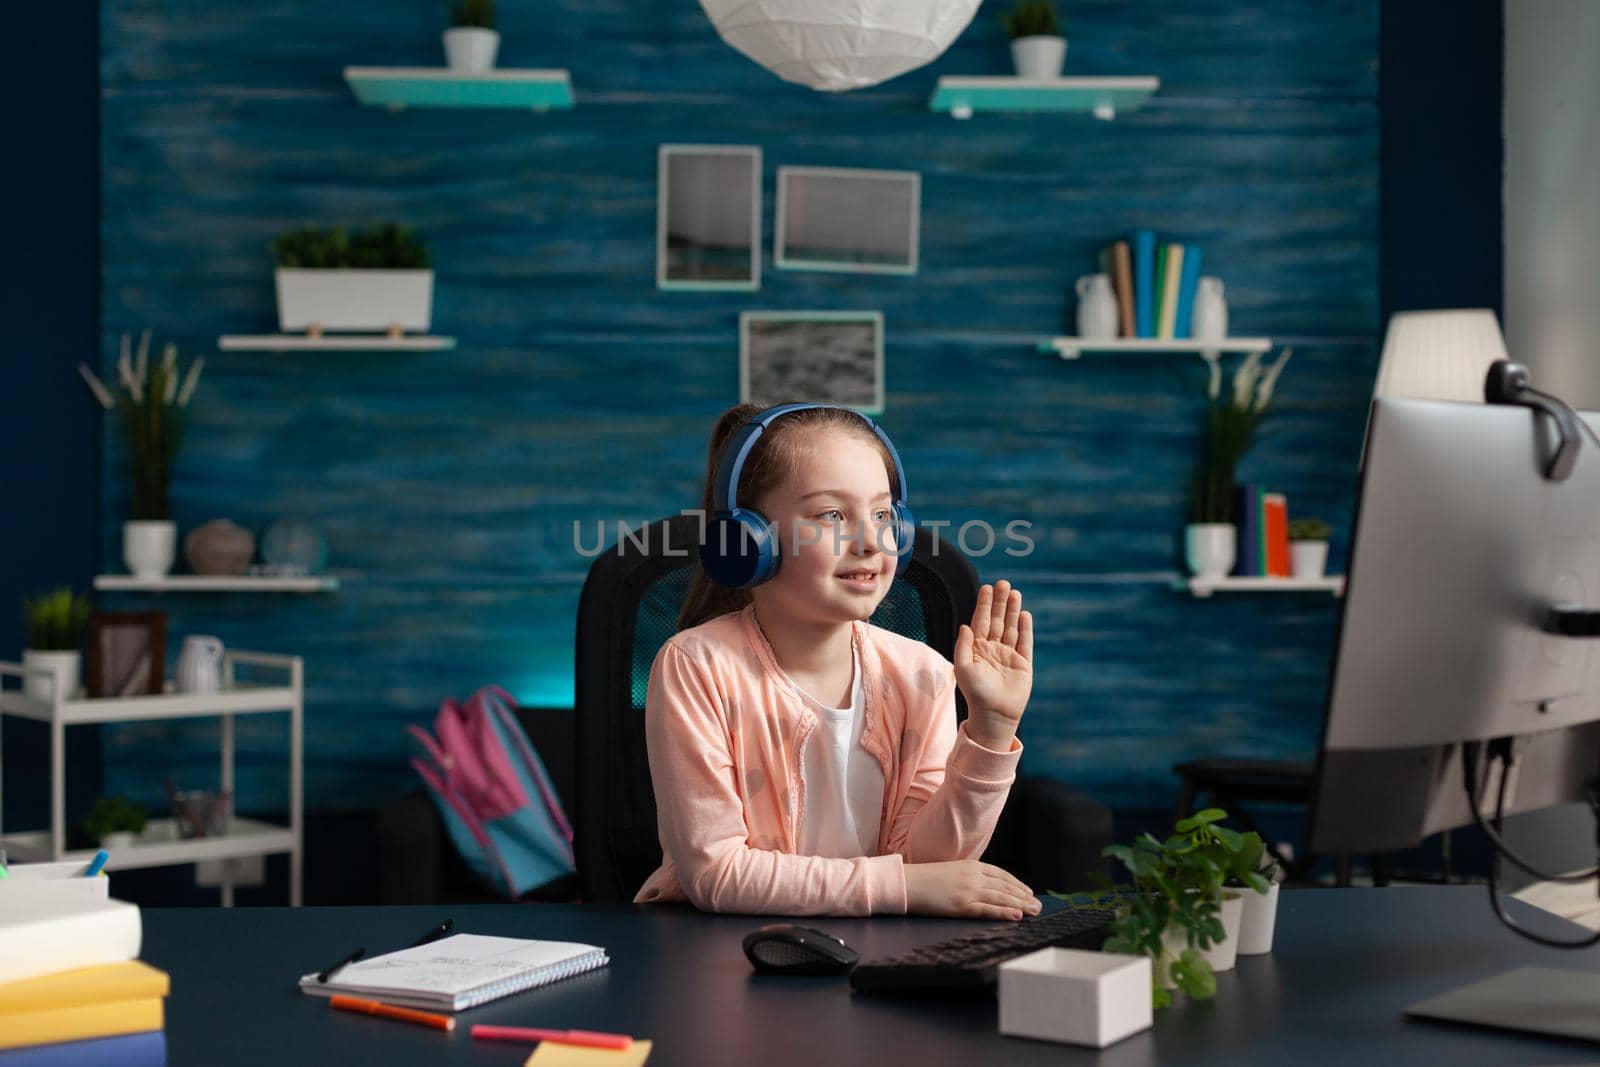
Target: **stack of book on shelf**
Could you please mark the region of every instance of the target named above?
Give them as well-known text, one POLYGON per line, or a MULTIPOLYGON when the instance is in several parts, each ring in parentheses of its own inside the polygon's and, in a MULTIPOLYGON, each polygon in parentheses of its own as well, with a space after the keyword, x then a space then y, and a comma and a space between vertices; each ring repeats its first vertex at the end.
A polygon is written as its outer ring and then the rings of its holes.
POLYGON ((142 934, 140 911, 134 904, 109 899, 106 877, 83 877, 84 863, 11 866, 0 880, 0 1067, 165 1067, 164 999, 169 990, 169 975, 138 960, 142 934))
POLYGON ((1170 242, 1158 242, 1153 230, 1137 230, 1127 239, 1118 241, 1101 252, 1100 259, 1102 271, 1110 276, 1119 311, 1119 337, 1154 339, 1190 338, 1191 324, 1203 254, 1199 246, 1170 242))
POLYGON ((1291 577, 1287 503, 1284 494, 1265 491, 1256 485, 1247 483, 1237 486, 1235 500, 1237 539, 1237 557, 1232 575, 1242 577, 1291 577))

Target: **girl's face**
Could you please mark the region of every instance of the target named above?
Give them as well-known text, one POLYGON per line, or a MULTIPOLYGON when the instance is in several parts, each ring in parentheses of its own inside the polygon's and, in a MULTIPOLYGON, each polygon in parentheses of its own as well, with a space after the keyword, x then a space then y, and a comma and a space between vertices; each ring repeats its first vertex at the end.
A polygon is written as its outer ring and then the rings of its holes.
POLYGON ((823 435, 804 453, 794 480, 769 492, 757 506, 781 535, 778 575, 757 590, 764 602, 770 600, 781 613, 797 621, 831 623, 870 618, 888 590, 897 564, 892 528, 892 498, 886 465, 879 449, 857 435, 837 432, 823 435))

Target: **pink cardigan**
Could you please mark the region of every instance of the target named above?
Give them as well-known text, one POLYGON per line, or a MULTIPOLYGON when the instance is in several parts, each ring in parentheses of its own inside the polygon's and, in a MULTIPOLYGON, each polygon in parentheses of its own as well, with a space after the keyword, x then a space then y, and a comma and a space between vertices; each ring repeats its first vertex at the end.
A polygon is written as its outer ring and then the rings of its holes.
POLYGON ((799 813, 804 810, 803 746, 818 721, 798 687, 780 669, 749 605, 677 634, 660 649, 652 666, 645 712, 646 735, 664 862, 644 883, 634 902, 689 902, 707 911, 806 915, 904 914, 908 905, 903 863, 977 858, 985 849, 1016 772, 1023 746, 1015 738, 1007 754, 981 747, 956 726, 954 666, 928 645, 857 620, 851 638, 861 655, 866 713, 861 744, 883 767, 886 787, 876 856, 835 858, 795 855, 799 813))

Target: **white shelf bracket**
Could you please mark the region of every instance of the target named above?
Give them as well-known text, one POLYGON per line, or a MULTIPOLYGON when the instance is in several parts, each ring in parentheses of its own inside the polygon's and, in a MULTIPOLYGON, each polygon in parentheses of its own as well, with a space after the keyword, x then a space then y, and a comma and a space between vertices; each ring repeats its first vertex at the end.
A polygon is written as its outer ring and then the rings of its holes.
POLYGON ((1115 105, 1110 101, 1098 101, 1093 108, 1093 114, 1095 118, 1105 121, 1109 121, 1114 119, 1116 114, 1115 105))

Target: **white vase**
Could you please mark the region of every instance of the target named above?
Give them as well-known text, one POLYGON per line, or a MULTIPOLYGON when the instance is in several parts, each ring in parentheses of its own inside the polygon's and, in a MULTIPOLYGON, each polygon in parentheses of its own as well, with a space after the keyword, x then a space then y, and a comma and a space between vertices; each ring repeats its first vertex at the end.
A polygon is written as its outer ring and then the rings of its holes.
MULTIPOLYGON (((1214 973, 1221 973, 1235 968, 1242 924, 1243 894, 1232 890, 1224 890, 1219 915, 1225 931, 1224 938, 1205 949, 1196 949, 1200 956, 1209 963, 1214 973)), ((1175 924, 1169 926, 1162 936, 1167 958, 1159 969, 1161 982, 1165 988, 1171 989, 1177 987, 1170 975, 1170 962, 1188 948, 1186 931, 1175 924)))
POLYGON ((1280 883, 1272 881, 1268 893, 1262 894, 1251 891, 1243 893, 1243 910, 1237 951, 1241 955, 1258 955, 1271 953, 1279 897, 1280 883))
POLYGON ((1118 305, 1112 290, 1110 277, 1104 273, 1080 276, 1074 286, 1078 298, 1077 309, 1077 332, 1079 337, 1087 339, 1110 339, 1116 337, 1118 326, 1118 305))
POLYGON ((81 656, 78 650, 42 650, 26 649, 23 653, 23 667, 29 670, 49 671, 48 677, 29 674, 24 678, 23 693, 29 697, 45 702, 52 702, 59 691, 61 701, 72 699, 77 692, 81 670, 81 656))
POLYGON ((1031 35, 1011 40, 1011 50, 1017 77, 1028 79, 1048 79, 1061 77, 1067 46, 1065 37, 1049 35, 1031 35))
POLYGON ((1185 559, 1191 571, 1196 577, 1216 579, 1226 577, 1232 570, 1236 560, 1237 544, 1236 527, 1230 523, 1194 523, 1185 527, 1185 559))
POLYGON ((173 566, 176 550, 176 524, 170 520, 132 520, 123 523, 123 551, 125 564, 135 577, 143 579, 158 579, 166 576, 173 566))
POLYGON ((185 637, 176 668, 177 687, 180 692, 205 694, 218 692, 222 687, 224 643, 216 636, 196 634, 185 637))
POLYGON ((1190 331, 1192 338, 1202 340, 1219 340, 1228 337, 1228 311, 1222 280, 1214 276, 1201 276, 1198 280, 1192 313, 1190 331))
POLYGON ((1324 576, 1329 548, 1328 541, 1292 541, 1290 545, 1291 557, 1291 573, 1294 578, 1319 578, 1324 576))
POLYGON ((485 72, 494 69, 500 38, 498 31, 481 27, 455 27, 443 32, 443 41, 447 65, 452 70, 470 72, 485 72))
POLYGON ((100 847, 108 851, 114 851, 131 847, 137 842, 137 835, 129 831, 115 831, 105 835, 99 840, 100 847))
POLYGON ((274 271, 280 328, 284 332, 320 330, 348 331, 397 329, 426 332, 431 324, 431 303, 434 275, 433 270, 387 269, 315 269, 281 268, 274 271))

